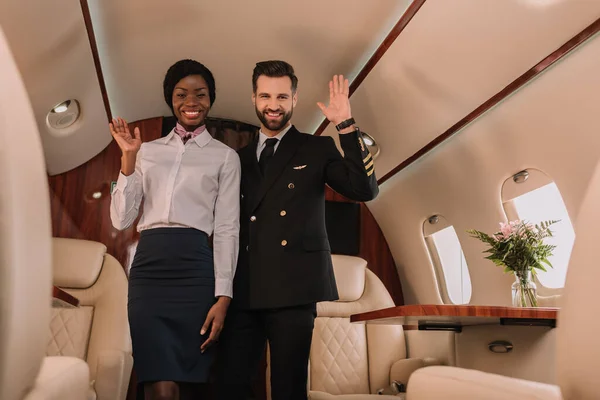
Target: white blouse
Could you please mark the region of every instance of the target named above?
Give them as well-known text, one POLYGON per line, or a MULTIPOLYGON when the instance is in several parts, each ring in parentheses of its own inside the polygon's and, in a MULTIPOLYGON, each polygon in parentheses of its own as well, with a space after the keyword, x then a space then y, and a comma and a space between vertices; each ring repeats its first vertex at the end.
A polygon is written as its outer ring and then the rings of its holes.
POLYGON ((212 138, 209 132, 205 131, 185 144, 175 132, 171 131, 168 136, 149 142, 143 143, 137 155, 135 172, 128 176, 120 174, 112 194, 110 210, 111 220, 114 227, 120 230, 128 228, 137 218, 140 205, 143 199, 143 212, 137 226, 138 231, 160 227, 191 227, 211 235, 214 230, 213 244, 215 271, 215 296, 225 296, 232 297, 233 280, 237 263, 239 243, 240 188, 241 170, 239 157, 233 149, 212 138))

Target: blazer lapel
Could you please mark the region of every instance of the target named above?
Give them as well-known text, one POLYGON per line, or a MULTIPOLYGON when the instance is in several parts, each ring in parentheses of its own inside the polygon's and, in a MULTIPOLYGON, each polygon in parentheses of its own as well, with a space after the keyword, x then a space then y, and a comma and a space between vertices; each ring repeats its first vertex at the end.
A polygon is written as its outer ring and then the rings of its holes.
MULTIPOLYGON (((289 162, 305 139, 302 134, 298 132, 293 125, 288 132, 284 136, 275 153, 270 161, 256 196, 253 200, 253 204, 251 208, 252 213, 258 206, 270 188, 282 173, 289 162)), ((258 163, 256 160, 256 168, 259 172, 258 163)))

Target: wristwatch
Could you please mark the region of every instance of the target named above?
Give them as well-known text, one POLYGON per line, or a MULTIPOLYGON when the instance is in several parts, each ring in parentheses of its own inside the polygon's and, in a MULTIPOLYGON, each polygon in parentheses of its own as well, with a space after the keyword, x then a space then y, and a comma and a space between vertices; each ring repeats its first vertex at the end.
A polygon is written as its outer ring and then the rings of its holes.
POLYGON ((355 124, 355 120, 352 118, 351 118, 344 121, 337 125, 336 126, 337 131, 339 131, 355 124))

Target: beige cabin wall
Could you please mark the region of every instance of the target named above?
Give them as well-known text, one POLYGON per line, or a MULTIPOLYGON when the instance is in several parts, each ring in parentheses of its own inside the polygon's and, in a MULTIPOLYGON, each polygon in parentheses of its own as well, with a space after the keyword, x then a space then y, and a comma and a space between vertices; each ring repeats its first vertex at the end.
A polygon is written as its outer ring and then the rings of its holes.
POLYGON ((556 329, 545 327, 515 326, 472 326, 463 328, 461 333, 455 335, 455 342, 456 366, 463 368, 472 369, 522 379, 551 384, 556 384, 555 367, 555 355, 556 329), (513 347, 509 353, 495 353, 489 350, 488 345, 497 340, 508 341, 513 347))
POLYGON ((378 198, 367 205, 377 220, 389 244, 397 266, 406 304, 423 303, 442 303, 433 268, 422 233, 424 221, 433 214, 441 214, 456 228, 467 261, 473 287, 471 304, 511 305, 510 288, 514 278, 482 257, 483 244, 465 234, 467 229, 473 228, 490 232, 497 230, 499 222, 506 219, 501 201, 501 188, 504 181, 515 173, 526 168, 535 168, 545 172, 555 181, 561 192, 572 221, 576 219, 581 201, 595 165, 600 155, 600 38, 596 36, 523 88, 421 159, 383 184, 378 198))

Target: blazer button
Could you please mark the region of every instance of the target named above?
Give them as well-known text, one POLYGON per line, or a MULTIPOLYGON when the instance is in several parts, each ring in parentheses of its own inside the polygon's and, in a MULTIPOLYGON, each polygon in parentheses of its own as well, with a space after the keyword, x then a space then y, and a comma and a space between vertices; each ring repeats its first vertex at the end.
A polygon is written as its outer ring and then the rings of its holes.
POLYGON ((286 240, 282 240, 281 244, 282 246, 286 246, 287 245, 287 241, 286 240))
POLYGON ((248 244, 246 247, 246 251, 249 251, 249 247, 248 244))
POLYGON ((283 210, 280 212, 280 216, 282 216, 282 217, 286 215, 287 214, 285 210, 283 210))
POLYGON ((251 216, 250 219, 250 221, 254 222, 255 220, 256 222, 256 217, 255 216, 251 216))
POLYGON ((294 189, 295 185, 293 183, 289 183, 288 186, 289 189, 294 189))

